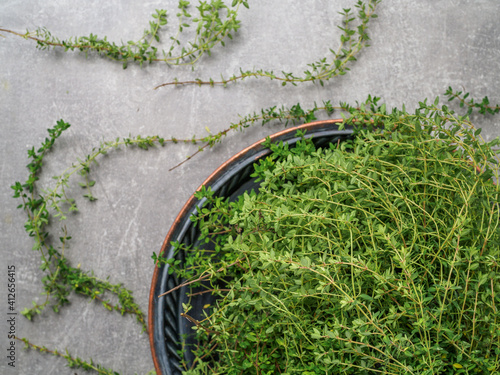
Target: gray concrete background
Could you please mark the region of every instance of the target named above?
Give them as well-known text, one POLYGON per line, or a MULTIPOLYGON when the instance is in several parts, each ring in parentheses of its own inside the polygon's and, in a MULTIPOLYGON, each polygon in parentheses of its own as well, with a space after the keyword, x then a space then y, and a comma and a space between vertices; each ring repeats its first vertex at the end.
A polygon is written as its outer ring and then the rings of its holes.
MULTIPOLYGON (((226 88, 193 87, 152 89, 156 85, 175 78, 186 79, 228 76, 242 69, 258 68, 302 72, 307 64, 327 55, 329 48, 335 48, 340 35, 338 10, 354 6, 355 0, 276 1, 250 1, 250 9, 241 11, 242 26, 233 41, 201 60, 194 72, 187 68, 169 68, 159 64, 141 68, 131 65, 127 70, 104 58, 54 50, 39 51, 33 42, 8 34, 0 40, 0 240, 2 315, 2 349, 0 373, 9 373, 6 364, 6 265, 15 264, 17 271, 17 307, 19 311, 35 300, 41 302, 39 255, 31 250, 32 242, 23 231, 24 216, 11 196, 10 184, 27 179, 27 149, 40 144, 49 129, 61 118, 72 124, 46 159, 41 183, 45 184, 102 140, 136 134, 187 137, 204 134, 207 125, 213 133, 223 129, 243 115, 276 105, 290 106, 299 102, 306 108, 327 99, 333 103, 363 101, 368 94, 380 96, 390 107, 404 104, 413 109, 420 100, 443 94, 447 87, 464 88, 479 98, 487 94, 492 102, 500 103, 500 2, 496 0, 416 0, 382 1, 369 29, 373 45, 361 53, 348 74, 321 87, 313 84, 285 87, 263 79, 246 81, 226 88)), ((180 145, 144 152, 133 148, 112 152, 91 172, 97 181, 94 191, 99 200, 90 204, 81 198, 81 191, 74 182, 69 192, 79 203, 80 213, 69 217, 66 224, 73 239, 67 255, 71 262, 130 288, 142 308, 146 311, 153 268, 151 253, 159 250, 168 230, 185 201, 214 169, 238 151, 283 127, 279 126, 259 127, 228 136, 224 144, 204 153, 172 172, 167 170, 195 151, 196 147, 180 145)), ((22 319, 17 322, 17 334, 49 348, 68 349, 75 355, 94 360, 123 374, 145 373, 153 369, 148 340, 133 319, 108 312, 100 305, 72 295, 70 304, 56 314, 49 309, 32 323, 22 319)), ((138 39, 156 8, 168 9, 172 21, 178 3, 173 0, 124 1, 0 0, 0 26, 21 32, 44 25, 60 38, 93 33, 117 42, 138 39)), ((63 360, 22 349, 18 343, 18 374, 74 374, 83 372, 67 369, 63 360)), ((499 117, 473 117, 487 139, 500 135, 499 117)))

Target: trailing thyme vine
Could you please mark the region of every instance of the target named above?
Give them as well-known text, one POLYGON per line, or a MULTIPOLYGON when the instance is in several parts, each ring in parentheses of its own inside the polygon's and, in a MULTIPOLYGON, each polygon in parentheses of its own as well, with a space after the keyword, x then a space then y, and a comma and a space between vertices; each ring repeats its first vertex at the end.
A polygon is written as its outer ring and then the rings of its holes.
POLYGON ((193 65, 205 54, 210 55, 212 48, 219 44, 224 46, 226 37, 232 39, 232 33, 236 33, 240 26, 237 17, 239 9, 242 4, 248 9, 248 2, 244 0, 233 0, 231 6, 227 6, 223 1, 217 0, 203 1, 197 6, 198 16, 193 18, 189 11, 190 1, 179 0, 177 17, 179 22, 176 34, 170 36, 171 44, 168 50, 159 51, 152 43, 160 42, 160 34, 161 28, 167 26, 167 11, 163 9, 157 9, 152 15, 153 20, 149 22, 148 28, 144 30, 143 35, 138 41, 130 41, 121 45, 108 41, 106 37, 101 38, 91 33, 88 37, 74 37, 64 40, 52 35, 50 31, 43 27, 23 34, 7 29, 0 29, 2 31, 35 41, 39 49, 56 48, 62 48, 66 51, 94 52, 100 55, 122 63, 124 70, 132 62, 136 62, 141 66, 146 62, 162 62, 168 65, 193 65), (192 26, 195 31, 195 35, 193 40, 186 43, 182 42, 180 36, 183 31, 192 26))
POLYGON ((117 147, 121 144, 130 145, 136 145, 142 148, 147 148, 155 142, 162 143, 161 139, 157 137, 150 137, 146 138, 138 137, 132 139, 128 138, 121 141, 106 142, 96 149, 83 160, 79 160, 59 176, 55 177, 56 183, 54 187, 41 193, 37 185, 44 158, 54 144, 56 140, 71 125, 61 120, 52 129, 48 129, 49 135, 38 150, 32 149, 28 151, 28 157, 32 160, 27 166, 30 172, 28 178, 24 184, 17 182, 10 187, 14 190, 14 198, 19 198, 23 202, 17 207, 24 210, 28 218, 25 227, 27 234, 34 239, 33 250, 39 251, 41 258, 40 269, 46 273, 42 280, 44 287, 46 298, 44 302, 40 304, 33 302, 33 307, 24 309, 21 313, 30 320, 50 304, 55 313, 59 311, 60 307, 69 302, 68 297, 71 291, 81 294, 98 301, 108 310, 115 310, 122 314, 133 314, 146 332, 146 324, 144 315, 134 301, 132 293, 120 284, 113 284, 108 281, 95 277, 92 272, 85 272, 78 267, 71 266, 65 256, 65 251, 71 238, 64 225, 62 236, 59 237, 60 244, 59 248, 50 242, 47 227, 50 222, 56 218, 62 221, 67 219, 67 215, 78 210, 74 199, 69 197, 66 190, 69 178, 76 172, 85 178, 83 185, 88 191, 84 196, 91 201, 97 199, 92 195, 91 188, 95 182, 88 179, 88 175, 91 165, 99 155, 103 155, 111 148, 117 147), (118 298, 118 304, 112 304, 105 296, 106 291, 118 298))
POLYGON ((225 86, 230 83, 241 81, 247 78, 265 78, 278 81, 284 86, 289 83, 295 86, 299 83, 310 82, 319 82, 321 86, 327 81, 337 76, 346 74, 349 70, 348 63, 356 60, 356 56, 363 48, 368 47, 370 38, 367 33, 367 29, 370 19, 376 18, 375 9, 381 0, 370 0, 366 2, 362 1, 358 1, 355 6, 358 10, 356 17, 350 8, 344 9, 340 14, 344 16, 343 25, 338 27, 343 33, 340 37, 340 42, 336 51, 329 49, 333 56, 330 61, 325 57, 318 61, 308 64, 309 69, 303 72, 302 76, 289 72, 281 71, 279 74, 261 69, 249 70, 244 71, 240 67, 240 74, 225 78, 221 75, 221 80, 215 80, 211 78, 207 80, 197 79, 189 81, 180 81, 176 78, 171 82, 164 83, 155 87, 155 89, 172 85, 176 86, 181 85, 208 85, 210 86, 221 85, 225 86))
POLYGON ((315 103, 313 107, 308 109, 303 109, 299 102, 291 107, 280 106, 282 107, 273 106, 265 109, 261 109, 260 113, 255 112, 244 116, 240 116, 240 120, 231 124, 229 127, 216 133, 200 138, 193 136, 191 143, 195 144, 200 143, 204 143, 204 145, 199 147, 197 151, 189 156, 183 161, 170 169, 170 171, 180 166, 201 152, 208 148, 209 149, 222 142, 229 132, 236 131, 242 131, 245 129, 257 124, 264 126, 268 123, 274 121, 282 123, 286 126, 290 124, 294 125, 300 122, 308 123, 317 119, 317 113, 322 112, 329 116, 333 114, 335 110, 345 109, 348 108, 347 104, 341 102, 340 106, 333 106, 330 101, 323 101, 322 106, 319 106, 315 103))
POLYGON ((474 98, 470 97, 470 93, 463 93, 463 91, 454 91, 450 86, 446 91, 445 95, 450 99, 447 100, 452 101, 456 99, 460 102, 459 106, 462 108, 467 107, 467 115, 471 115, 475 108, 481 114, 496 114, 500 112, 500 105, 491 105, 487 96, 486 96, 480 101, 475 101, 474 98))

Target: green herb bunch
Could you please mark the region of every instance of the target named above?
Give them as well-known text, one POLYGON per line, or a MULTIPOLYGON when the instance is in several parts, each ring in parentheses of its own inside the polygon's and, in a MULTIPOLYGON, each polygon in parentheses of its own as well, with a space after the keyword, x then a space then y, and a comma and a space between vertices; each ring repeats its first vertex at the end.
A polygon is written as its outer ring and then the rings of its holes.
POLYGON ((498 166, 497 152, 493 148, 500 140, 485 143, 466 117, 459 116, 445 106, 423 102, 413 115, 397 108, 390 112, 373 97, 353 109, 343 124, 355 127, 353 140, 316 150, 312 142, 303 140, 294 150, 283 144, 271 145, 274 154, 256 165, 254 177, 262 182, 258 192, 244 193, 236 203, 218 197, 209 189, 202 189, 197 196, 207 198, 208 203, 193 219, 201 232, 200 240, 208 245, 197 250, 174 244, 186 259, 183 265, 170 261, 176 274, 186 280, 185 285, 201 288, 217 297, 216 304, 204 307, 204 319, 197 320, 190 316, 191 304, 185 304, 183 316, 193 322, 198 344, 190 348, 197 356, 192 364, 185 363, 185 374, 422 374, 493 374, 500 370, 500 275, 499 264, 500 248, 498 166))

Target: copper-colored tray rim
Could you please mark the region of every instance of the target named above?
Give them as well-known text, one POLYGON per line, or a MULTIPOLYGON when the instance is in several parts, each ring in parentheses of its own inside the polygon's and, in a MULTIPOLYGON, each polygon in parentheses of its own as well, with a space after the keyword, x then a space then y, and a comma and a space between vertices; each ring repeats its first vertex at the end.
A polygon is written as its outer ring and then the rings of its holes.
MULTIPOLYGON (((159 272, 159 268, 155 265, 150 291, 148 315, 148 331, 151 351, 155 368, 158 375, 162 374, 159 365, 154 343, 154 319, 152 319, 155 303, 155 286, 158 280, 159 272)), ((214 181, 226 170, 228 166, 234 163, 251 151, 259 148, 266 139, 265 138, 258 141, 236 154, 216 169, 195 191, 199 191, 203 186, 210 185, 214 181)), ((272 141, 283 136, 298 130, 305 130, 326 127, 342 123, 344 119, 332 119, 330 120, 316 121, 289 128, 269 136, 272 141)), ((193 193, 181 210, 174 221, 167 234, 161 248, 159 256, 163 254, 172 240, 172 237, 184 216, 189 212, 196 200, 193 193)))

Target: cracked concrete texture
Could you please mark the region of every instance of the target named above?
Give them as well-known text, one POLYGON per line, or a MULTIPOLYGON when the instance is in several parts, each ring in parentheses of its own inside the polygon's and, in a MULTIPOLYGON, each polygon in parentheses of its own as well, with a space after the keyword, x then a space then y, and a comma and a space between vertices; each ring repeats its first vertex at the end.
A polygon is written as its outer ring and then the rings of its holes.
MULTIPOLYGON (((348 74, 322 86, 311 84, 283 87, 274 81, 248 80, 226 88, 192 87, 152 89, 158 84, 171 80, 229 76, 243 69, 262 68, 268 70, 302 72, 308 64, 328 54, 328 48, 335 48, 341 32, 335 26, 342 20, 337 11, 354 6, 354 0, 318 0, 306 2, 280 0, 271 2, 250 2, 250 10, 241 10, 242 27, 233 40, 202 59, 194 70, 157 64, 140 68, 131 64, 125 71, 120 65, 104 58, 55 50, 37 51, 34 43, 6 33, 0 40, 0 127, 2 131, 0 154, 0 245, 2 270, 12 263, 17 269, 16 306, 19 311, 34 301, 42 302, 38 254, 31 251, 32 241, 24 232, 24 217, 12 197, 11 183, 26 180, 27 149, 40 144, 56 121, 61 118, 72 124, 47 157, 41 183, 49 185, 51 176, 58 174, 105 139, 141 134, 183 138, 205 134, 205 125, 214 133, 223 129, 243 115, 274 106, 301 104, 305 109, 323 100, 355 102, 364 100, 368 94, 380 96, 390 107, 404 104, 411 109, 426 97, 432 100, 450 86, 464 88, 479 98, 488 95, 492 103, 500 103, 500 2, 464 0, 382 1, 369 29, 372 45, 362 52, 348 74)), ((272 125, 230 135, 223 144, 199 156, 171 172, 167 171, 197 149, 193 146, 180 145, 147 151, 128 149, 114 152, 101 159, 91 175, 98 181, 93 192, 100 200, 91 203, 84 201, 75 180, 67 191, 77 199, 81 212, 68 218, 66 225, 73 238, 67 255, 71 262, 103 278, 107 277, 130 288, 143 310, 147 310, 153 265, 150 257, 153 251, 158 252, 171 224, 187 199, 211 172, 231 156, 252 143, 282 128, 272 125)), ((145 373, 153 369, 148 340, 133 318, 107 312, 102 306, 72 295, 70 304, 56 314, 48 310, 31 322, 18 317, 17 334, 49 348, 67 349, 81 358, 90 358, 123 374, 145 373)), ((0 27, 20 31, 45 26, 60 38, 93 33, 117 42, 138 39, 155 9, 164 7, 172 20, 178 3, 172 0, 134 2, 112 1, 71 2, 66 0, 24 1, 0 1, 0 27)), ((17 344, 17 370, 7 367, 3 354, 0 363, 1 374, 75 374, 61 359, 24 350, 17 344)), ((473 120, 484 129, 482 134, 487 139, 500 135, 498 118, 474 116, 473 120)), ((1 310, 6 317, 6 278, 0 285, 4 306, 1 310)), ((5 322, 2 328, 2 351, 6 347, 5 322)))

